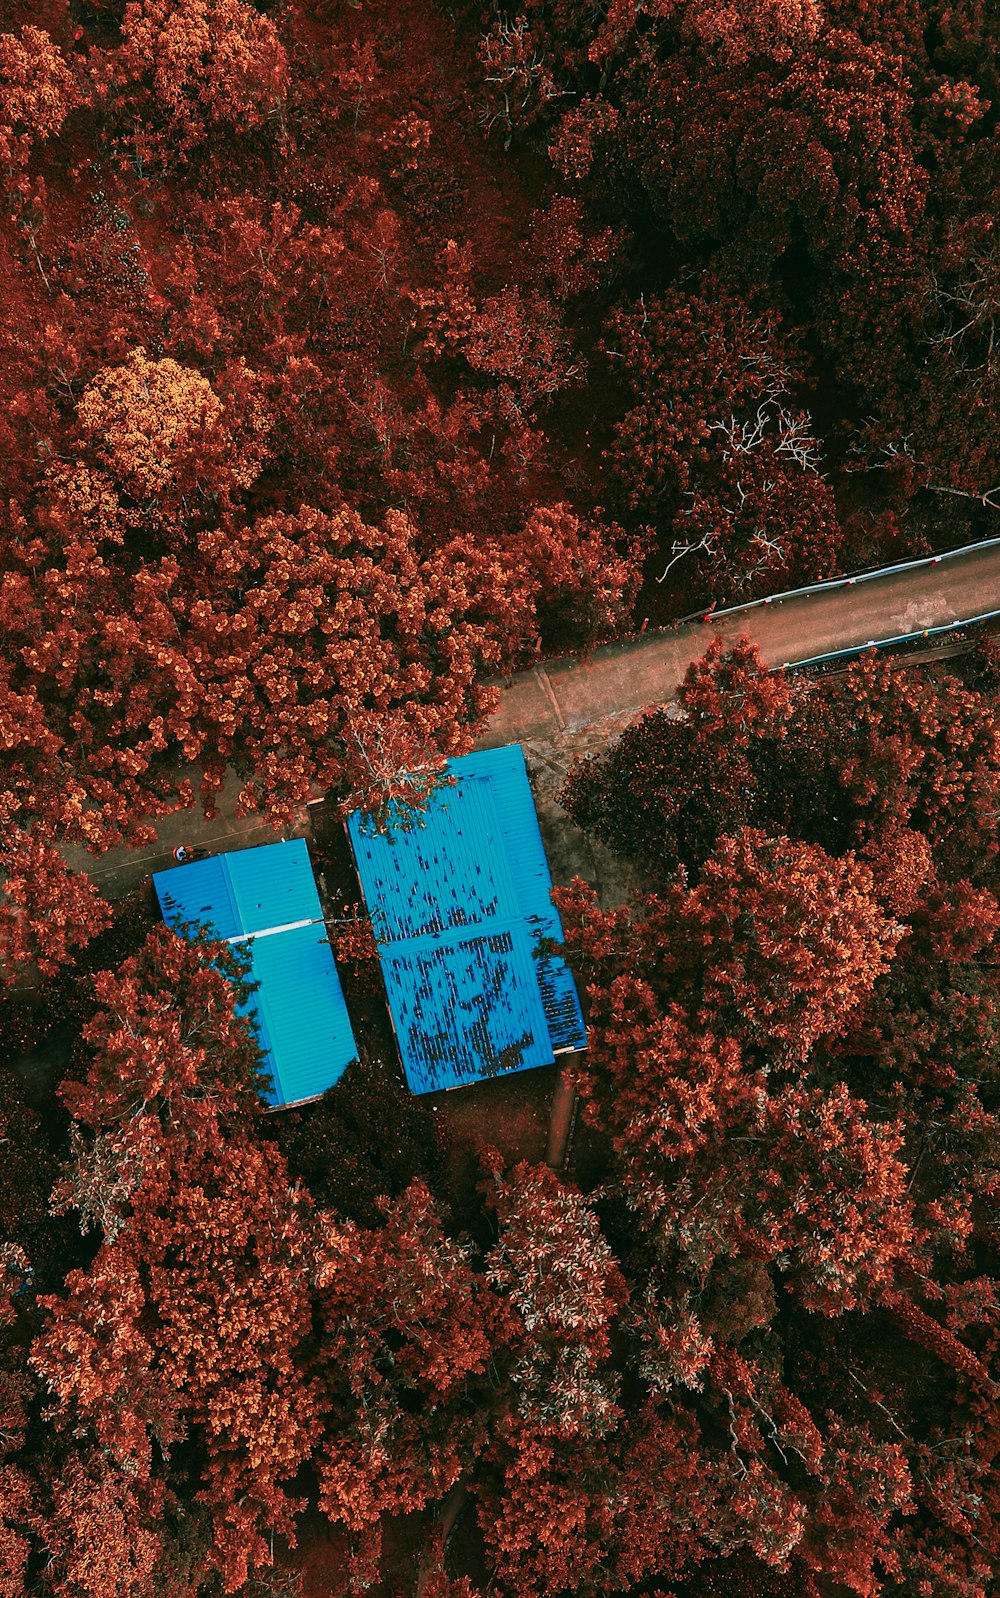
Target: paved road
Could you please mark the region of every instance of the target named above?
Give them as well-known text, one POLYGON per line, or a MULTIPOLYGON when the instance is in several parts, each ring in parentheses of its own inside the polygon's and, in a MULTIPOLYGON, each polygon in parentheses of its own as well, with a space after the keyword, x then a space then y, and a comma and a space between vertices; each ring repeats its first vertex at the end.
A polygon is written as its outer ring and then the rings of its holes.
POLYGON ((759 645, 764 660, 772 667, 903 634, 958 622, 1000 607, 1000 547, 992 546, 953 557, 936 566, 923 566, 839 588, 746 608, 706 625, 698 622, 598 649, 586 663, 557 660, 513 680, 480 743, 485 747, 572 735, 611 719, 629 719, 643 708, 670 701, 690 664, 700 656, 715 632, 733 641, 745 634, 759 645))
MULTIPOLYGON (((539 795, 543 828, 564 773, 574 756, 600 747, 643 708, 671 701, 688 666, 703 653, 714 632, 734 640, 745 634, 758 643, 766 663, 774 666, 926 628, 955 623, 1000 607, 1000 546, 988 546, 927 565, 842 587, 747 608, 706 625, 697 622, 598 649, 588 661, 559 660, 520 675, 504 687, 500 705, 479 742, 479 748, 522 742, 539 795)), ((232 807, 238 785, 234 780, 220 796, 220 815, 210 823, 189 811, 160 823, 160 843, 138 851, 114 850, 97 859, 76 848, 65 852, 74 869, 86 870, 107 897, 118 898, 150 872, 172 864, 170 849, 180 841, 222 849, 272 841, 277 835, 256 817, 236 818, 232 807)), ((284 831, 280 837, 305 833, 305 825, 284 831)), ((563 881, 554 859, 553 874, 563 881)))

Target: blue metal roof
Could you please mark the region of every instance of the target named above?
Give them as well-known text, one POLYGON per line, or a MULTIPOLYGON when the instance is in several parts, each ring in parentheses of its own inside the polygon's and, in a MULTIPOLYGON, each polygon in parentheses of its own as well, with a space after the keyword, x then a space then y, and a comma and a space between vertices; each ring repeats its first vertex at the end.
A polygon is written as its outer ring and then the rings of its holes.
POLYGON ((165 919, 174 924, 182 920, 212 925, 217 936, 224 939, 303 921, 322 919, 322 911, 305 839, 299 838, 206 858, 153 875, 165 919), (164 898, 170 899, 169 912, 164 898))
POLYGON ((294 1104, 320 1095, 337 1082, 358 1054, 337 969, 323 926, 308 926, 252 940, 251 977, 261 985, 247 1007, 255 1013, 258 1035, 275 1088, 265 1095, 274 1106, 294 1104))
POLYGON ((296 839, 207 858, 152 875, 165 921, 174 926, 208 927, 218 939, 238 941, 251 960, 250 978, 260 985, 242 1011, 253 1019, 274 1088, 264 1095, 275 1107, 293 1104, 318 1096, 337 1081, 358 1053, 338 974, 322 920, 323 915, 305 840, 296 839))
POLYGON ((153 881, 165 921, 172 926, 187 922, 209 928, 214 936, 226 940, 244 931, 231 887, 230 873, 226 863, 230 857, 222 855, 201 860, 153 874, 153 881))
POLYGON ((572 973, 561 958, 536 954, 539 937, 562 941, 562 927, 550 897, 551 881, 522 750, 518 745, 480 752, 447 762, 448 781, 436 790, 424 812, 393 809, 384 833, 358 811, 348 818, 348 830, 379 949, 389 1004, 407 1080, 413 1092, 430 1091, 550 1063, 556 1053, 585 1046, 586 1036, 572 973))

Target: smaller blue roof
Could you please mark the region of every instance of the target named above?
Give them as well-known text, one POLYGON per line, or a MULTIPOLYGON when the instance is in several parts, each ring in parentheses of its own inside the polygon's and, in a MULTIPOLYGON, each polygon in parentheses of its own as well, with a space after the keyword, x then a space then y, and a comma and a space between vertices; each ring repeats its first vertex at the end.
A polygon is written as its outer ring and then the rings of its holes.
POLYGON ((212 926, 216 936, 225 940, 303 921, 322 919, 323 914, 305 839, 299 838, 217 855, 154 874, 153 880, 166 920, 172 924, 187 921, 212 926))
POLYGON ((318 1097, 337 1082, 358 1052, 333 954, 322 926, 307 926, 278 934, 254 938, 250 943, 252 979, 260 985, 248 1004, 274 1086, 265 1096, 276 1107, 299 1103, 318 1097))
POLYGON ((389 1005, 408 1082, 413 1092, 425 1092, 551 1063, 556 1054, 585 1046, 586 1036, 572 972, 559 956, 539 953, 541 939, 562 942, 562 927, 551 899, 551 881, 522 750, 517 744, 448 761, 446 778, 422 812, 393 809, 383 832, 358 811, 348 818, 348 828, 380 955, 389 1005))
POLYGON ((250 978, 260 986, 241 1011, 252 1018, 274 1087, 264 1095, 276 1108, 318 1097, 337 1081, 358 1054, 336 965, 325 932, 322 909, 305 840, 294 840, 223 854, 153 874, 153 881, 165 920, 172 926, 207 927, 215 937, 238 945, 250 957, 250 978))

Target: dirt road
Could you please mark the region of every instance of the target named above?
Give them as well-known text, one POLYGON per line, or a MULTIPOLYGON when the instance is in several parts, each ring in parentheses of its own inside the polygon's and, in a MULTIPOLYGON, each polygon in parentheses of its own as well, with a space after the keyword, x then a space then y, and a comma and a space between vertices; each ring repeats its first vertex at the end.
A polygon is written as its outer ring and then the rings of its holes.
MULTIPOLYGON (((944 558, 939 564, 926 564, 802 596, 780 598, 703 622, 693 622, 598 649, 588 661, 558 660, 518 676, 504 686, 500 705, 479 742, 479 747, 523 743, 536 790, 555 880, 564 880, 571 865, 613 896, 623 886, 610 860, 585 862, 578 857, 583 843, 575 839, 572 861, 559 859, 565 836, 555 837, 553 799, 574 756, 599 748, 642 709, 670 701, 688 666, 703 653, 715 632, 733 640, 745 634, 757 642, 767 663, 776 666, 902 634, 954 624, 1000 607, 1000 545, 989 545, 944 558)), ((97 859, 76 848, 65 850, 73 869, 86 870, 107 897, 118 898, 150 872, 172 864, 171 849, 180 841, 219 850, 272 841, 277 835, 257 818, 236 818, 233 807, 239 784, 233 779, 220 796, 220 814, 212 823, 189 811, 166 819, 159 826, 159 842, 137 851, 116 849, 97 859)), ((306 829, 294 828, 280 835, 289 836, 306 829)))
POLYGON ((910 569, 804 595, 746 607, 705 623, 696 622, 598 649, 588 662, 553 661, 513 680, 480 743, 484 747, 571 735, 609 719, 629 719, 643 708, 671 700, 689 665, 700 656, 715 632, 734 640, 745 634, 755 641, 768 665, 779 666, 875 641, 954 624, 1000 608, 1000 545, 991 545, 910 569))

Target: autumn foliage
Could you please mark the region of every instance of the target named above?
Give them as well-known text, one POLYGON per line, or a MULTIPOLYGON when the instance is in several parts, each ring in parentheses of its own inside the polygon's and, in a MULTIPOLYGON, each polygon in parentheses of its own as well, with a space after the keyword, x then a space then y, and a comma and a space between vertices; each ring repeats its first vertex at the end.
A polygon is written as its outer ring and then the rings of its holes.
POLYGON ((287 88, 287 55, 271 20, 240 0, 185 0, 179 5, 157 0, 129 0, 123 15, 121 68, 125 84, 138 83, 145 92, 141 108, 154 124, 150 144, 157 153, 176 153, 207 138, 214 128, 239 125, 255 128, 280 112, 287 88))
MULTIPOLYGON (((978 1483, 990 1469, 996 1374, 979 1351, 996 1348, 996 1331, 961 1333, 990 1321, 979 1266, 996 1244, 984 1199, 995 1183, 993 1047, 995 906, 990 806, 999 780, 995 702, 951 674, 927 677, 866 660, 839 681, 773 685, 749 648, 715 645, 684 682, 681 720, 655 713, 629 730, 607 756, 573 772, 565 798, 582 821, 643 860, 654 887, 640 904, 602 912, 584 883, 557 892, 572 958, 588 984, 590 1048, 578 1075, 588 1117, 612 1140, 623 1197, 644 1241, 644 1293, 632 1299, 643 1374, 657 1393, 695 1392, 709 1413, 720 1405, 735 1450, 745 1453, 739 1500, 748 1530, 770 1505, 748 1545, 765 1562, 828 1575, 861 1595, 893 1590, 904 1578, 946 1591, 985 1591, 980 1555, 960 1538, 973 1526, 957 1475, 945 1469, 939 1497, 925 1483, 928 1460, 962 1413, 978 1483), (905 1345, 922 1350, 934 1443, 900 1363, 905 1345), (695 778, 679 806, 681 761, 695 778), (957 1071, 942 1062, 957 1049, 968 1064, 957 1071), (838 1331, 829 1337, 807 1321, 816 1315, 838 1331), (949 1307, 972 1300, 968 1323, 949 1307), (715 766, 717 787, 697 780, 715 766)), ((975 1523, 983 1532, 993 1512, 980 1497, 975 1523)))
POLYGON ((25 24, 18 35, 5 32, 0 35, 0 157, 6 169, 8 181, 20 186, 24 181, 22 173, 35 142, 58 135, 68 113, 81 97, 73 74, 50 35, 38 27, 25 24))
MULTIPOLYGON (((518 6, 317 0, 10 0, 0 15, 0 876, 0 1593, 5 1598, 291 1598, 303 1571, 330 1592, 402 1598, 588 1598, 656 1592, 684 1598, 991 1598, 1000 1546, 998 1174, 1000 671, 992 645, 919 669, 871 655, 828 677, 768 673, 751 645, 711 642, 676 697, 569 772, 561 801, 576 825, 629 866, 632 901, 612 907, 579 880, 557 894, 589 1026, 572 1171, 449 1144, 442 1114, 402 1093, 385 1040, 319 1105, 267 1118, 245 966, 230 947, 150 928, 151 904, 116 901, 98 857, 119 844, 150 850, 162 818, 238 792, 237 807, 280 826, 320 793, 342 808, 421 800, 449 757, 472 748, 508 674, 713 607, 997 534, 1000 352, 1000 23, 982 0, 521 0, 518 6)), ((369 1021, 381 1002, 370 928, 353 913, 329 934, 369 1021)))
MULTIPOLYGON (((362 1193, 322 1162, 362 1152, 365 1087, 352 1086, 353 1125, 332 1101, 315 1125, 331 1134, 318 1148, 303 1116, 286 1130, 264 1127, 256 1037, 234 1008, 247 995, 245 970, 229 948, 155 928, 115 969, 95 970, 91 952, 115 931, 95 926, 81 949, 87 998, 61 1099, 73 1119, 48 1225, 76 1220, 83 1244, 45 1239, 37 1202, 4 1199, 17 1236, 61 1253, 65 1268, 37 1287, 21 1241, 5 1254, 9 1294, 0 1369, 7 1447, 3 1555, 11 1584, 42 1568, 56 1592, 127 1590, 256 1593, 293 1559, 310 1500, 339 1541, 345 1590, 365 1591, 396 1565, 400 1524, 426 1525, 421 1581, 470 1591, 431 1519, 447 1505, 467 1503, 466 1532, 504 1598, 565 1598, 663 1581, 711 1593, 730 1572, 811 1592, 827 1581, 865 1598, 924 1583, 960 1598, 988 1594, 984 1547, 996 1546, 997 1285, 993 1267, 1000 912, 990 842, 999 772, 989 650, 954 672, 920 675, 866 659, 839 680, 773 680, 750 647, 714 645, 686 678, 679 717, 653 714, 571 778, 565 798, 583 823, 635 857, 648 891, 607 910, 580 880, 557 892, 570 958, 586 993, 589 1045, 573 1069, 601 1182, 589 1193, 555 1171, 479 1150, 479 1188, 457 1187, 422 1131, 392 1156, 406 1096, 381 1118, 362 1193), (682 805, 673 775, 693 777, 682 805)), ((51 980, 66 981, 68 946, 51 980)))

